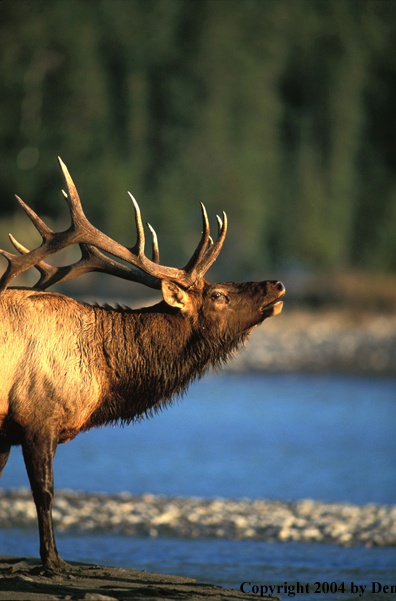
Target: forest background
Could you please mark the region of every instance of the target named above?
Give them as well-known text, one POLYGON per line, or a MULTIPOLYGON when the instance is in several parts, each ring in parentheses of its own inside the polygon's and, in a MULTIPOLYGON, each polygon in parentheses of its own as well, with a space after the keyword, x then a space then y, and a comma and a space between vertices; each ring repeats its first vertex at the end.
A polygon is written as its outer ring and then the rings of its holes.
POLYGON ((376 296, 378 290, 396 289, 396 3, 385 1, 291 0, 0 0, 0 233, 2 249, 12 250, 6 239, 9 230, 30 249, 41 240, 13 198, 16 192, 54 227, 67 228, 68 211, 60 192, 63 184, 55 157, 60 154, 74 178, 89 220, 108 234, 129 247, 135 243, 135 225, 127 190, 131 191, 141 206, 143 217, 155 227, 159 237, 162 264, 183 266, 192 253, 201 232, 199 202, 204 201, 214 229, 214 214, 227 211, 230 231, 224 248, 208 279, 260 279, 283 276, 297 295, 310 275, 315 274, 315 288, 332 295, 329 282, 359 281, 364 303, 376 296))

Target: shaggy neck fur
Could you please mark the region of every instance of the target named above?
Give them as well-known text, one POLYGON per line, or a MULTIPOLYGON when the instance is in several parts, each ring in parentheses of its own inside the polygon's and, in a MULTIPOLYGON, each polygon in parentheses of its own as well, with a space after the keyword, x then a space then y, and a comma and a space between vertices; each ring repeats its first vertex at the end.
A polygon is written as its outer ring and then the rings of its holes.
POLYGON ((107 367, 108 379, 108 391, 101 404, 91 417, 88 427, 117 422, 128 423, 141 417, 153 414, 162 408, 175 397, 182 395, 193 380, 202 376, 209 367, 219 368, 246 339, 247 333, 234 337, 220 338, 219 333, 204 327, 198 320, 195 324, 179 312, 170 310, 165 303, 161 302, 153 307, 135 312, 128 309, 97 308, 97 320, 103 342, 103 356, 107 367))

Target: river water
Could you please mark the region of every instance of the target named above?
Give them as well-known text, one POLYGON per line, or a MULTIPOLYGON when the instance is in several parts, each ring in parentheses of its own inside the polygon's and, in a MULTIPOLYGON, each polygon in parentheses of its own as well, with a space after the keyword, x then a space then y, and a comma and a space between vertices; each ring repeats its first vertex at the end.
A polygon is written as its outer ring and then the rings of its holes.
MULTIPOLYGON (((147 493, 183 496, 280 499, 293 501, 306 498, 357 504, 396 504, 396 379, 358 376, 283 374, 211 374, 191 387, 184 400, 150 419, 126 428, 109 428, 93 430, 58 448, 54 469, 56 488, 109 493, 126 491, 137 495, 147 493)), ((267 543, 259 541, 199 540, 135 538, 105 534, 66 533, 58 533, 58 546, 64 558, 185 575, 225 586, 238 587, 246 581, 245 589, 268 584, 283 586, 280 593, 283 598, 295 596, 287 586, 297 581, 306 588, 295 598, 310 599, 362 598, 350 592, 350 584, 366 586, 363 598, 380 600, 379 585, 396 584, 396 548, 345 547, 320 543, 267 543), (331 592, 331 582, 337 583, 337 592, 331 592)), ((37 535, 36 531, 2 528, 0 532, 0 554, 37 556, 37 535)), ((26 487, 28 483, 19 449, 13 449, 1 481, 2 488, 26 487)))

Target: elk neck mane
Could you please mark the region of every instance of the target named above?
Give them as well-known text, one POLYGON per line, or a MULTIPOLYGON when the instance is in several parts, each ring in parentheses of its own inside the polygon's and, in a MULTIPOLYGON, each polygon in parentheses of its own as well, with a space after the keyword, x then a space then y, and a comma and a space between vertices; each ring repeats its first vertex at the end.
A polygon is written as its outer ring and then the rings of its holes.
POLYGON ((170 309, 163 301, 153 306, 137 310, 119 306, 91 306, 95 313, 95 319, 102 343, 103 355, 107 368, 109 386, 107 394, 86 425, 86 429, 101 425, 120 423, 126 424, 153 415, 184 394, 191 382, 202 377, 209 368, 219 369, 247 339, 248 331, 235 337, 227 336, 221 337, 215 329, 207 329, 201 320, 191 320, 177 311, 170 309), (149 370, 150 378, 145 377, 149 370))

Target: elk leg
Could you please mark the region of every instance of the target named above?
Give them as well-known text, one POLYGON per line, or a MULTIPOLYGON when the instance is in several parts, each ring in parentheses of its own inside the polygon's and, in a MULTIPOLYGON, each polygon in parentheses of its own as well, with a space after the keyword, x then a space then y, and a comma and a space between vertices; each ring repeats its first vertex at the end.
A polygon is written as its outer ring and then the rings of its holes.
POLYGON ((56 548, 52 519, 51 509, 54 493, 53 470, 52 466, 57 444, 55 440, 50 436, 38 439, 35 435, 26 439, 22 445, 22 449, 26 468, 28 475, 37 512, 38 520, 40 543, 40 555, 44 566, 50 568, 57 570, 67 569, 68 564, 61 559, 56 548))
POLYGON ((10 453, 11 445, 7 442, 3 440, 0 440, 0 477, 7 462, 10 453))

